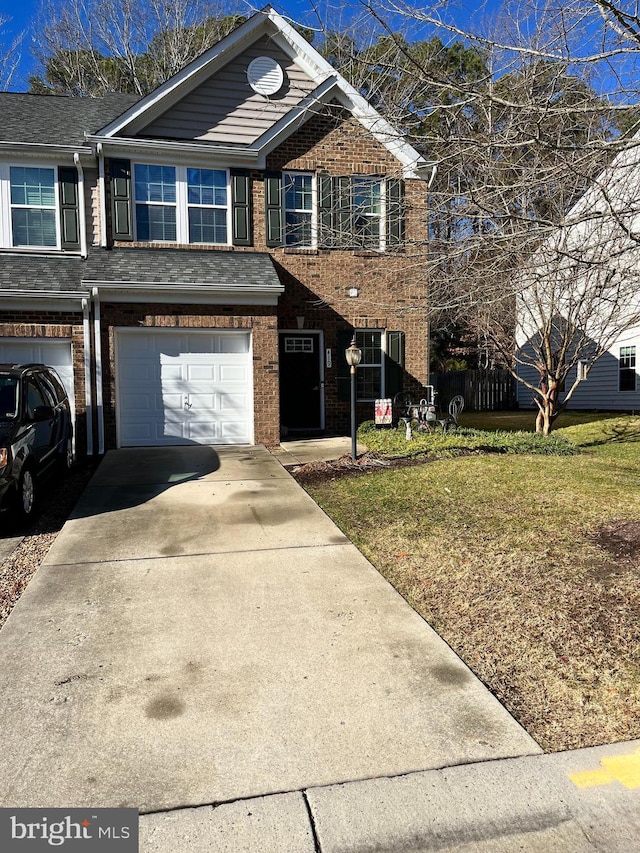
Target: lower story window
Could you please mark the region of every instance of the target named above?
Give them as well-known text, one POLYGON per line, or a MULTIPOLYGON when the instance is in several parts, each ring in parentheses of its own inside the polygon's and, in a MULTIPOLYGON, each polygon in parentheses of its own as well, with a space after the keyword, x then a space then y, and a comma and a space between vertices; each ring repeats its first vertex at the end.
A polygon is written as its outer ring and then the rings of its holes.
POLYGON ((619 367, 619 391, 636 391, 636 346, 625 346, 620 348, 619 367))
POLYGON ((356 330, 355 335, 356 344, 362 351, 361 361, 356 371, 356 387, 357 399, 361 401, 368 401, 380 398, 382 394, 383 364, 382 335, 382 330, 356 330))

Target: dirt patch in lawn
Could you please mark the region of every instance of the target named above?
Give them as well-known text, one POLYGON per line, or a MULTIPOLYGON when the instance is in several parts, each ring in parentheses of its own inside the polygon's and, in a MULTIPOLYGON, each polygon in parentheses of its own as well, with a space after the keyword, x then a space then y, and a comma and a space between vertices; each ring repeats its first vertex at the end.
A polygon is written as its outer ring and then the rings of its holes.
POLYGON ((637 560, 640 556, 640 521, 624 521, 602 526, 592 536, 592 541, 604 551, 621 561, 627 562, 637 560))

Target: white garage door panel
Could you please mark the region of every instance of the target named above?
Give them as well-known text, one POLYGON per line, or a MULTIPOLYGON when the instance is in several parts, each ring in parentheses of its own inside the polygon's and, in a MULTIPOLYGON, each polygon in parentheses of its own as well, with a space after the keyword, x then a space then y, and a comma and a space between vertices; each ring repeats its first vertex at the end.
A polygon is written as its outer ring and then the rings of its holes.
POLYGON ((53 367, 60 377, 70 399, 72 411, 75 416, 74 381, 71 341, 56 339, 36 339, 0 338, 0 362, 15 363, 42 363, 53 367))
POLYGON ((253 395, 249 333, 224 333, 174 331, 158 332, 118 330, 116 351, 117 373, 119 445, 126 446, 192 443, 207 444, 244 444, 253 442, 253 395))

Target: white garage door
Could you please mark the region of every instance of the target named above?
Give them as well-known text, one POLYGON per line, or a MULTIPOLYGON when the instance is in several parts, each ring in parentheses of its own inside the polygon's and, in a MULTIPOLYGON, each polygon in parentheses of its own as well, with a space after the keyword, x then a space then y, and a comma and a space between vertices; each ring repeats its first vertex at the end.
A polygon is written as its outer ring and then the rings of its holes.
POLYGON ((54 368, 63 382, 71 403, 72 410, 75 414, 74 393, 74 380, 71 341, 59 339, 27 338, 0 338, 0 363, 43 363, 54 368))
POLYGON ((248 332, 150 331, 137 329, 116 331, 116 378, 119 446, 143 446, 189 444, 253 444, 253 399, 250 336, 248 332))

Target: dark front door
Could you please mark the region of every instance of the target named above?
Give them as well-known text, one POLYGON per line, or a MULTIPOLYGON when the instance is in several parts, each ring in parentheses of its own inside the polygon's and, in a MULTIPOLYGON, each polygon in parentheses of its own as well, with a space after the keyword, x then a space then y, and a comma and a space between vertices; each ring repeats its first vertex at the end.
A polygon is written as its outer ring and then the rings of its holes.
POLYGON ((288 430, 312 431, 321 429, 321 388, 320 335, 301 332, 285 332, 280 334, 280 415, 281 425, 288 430))

